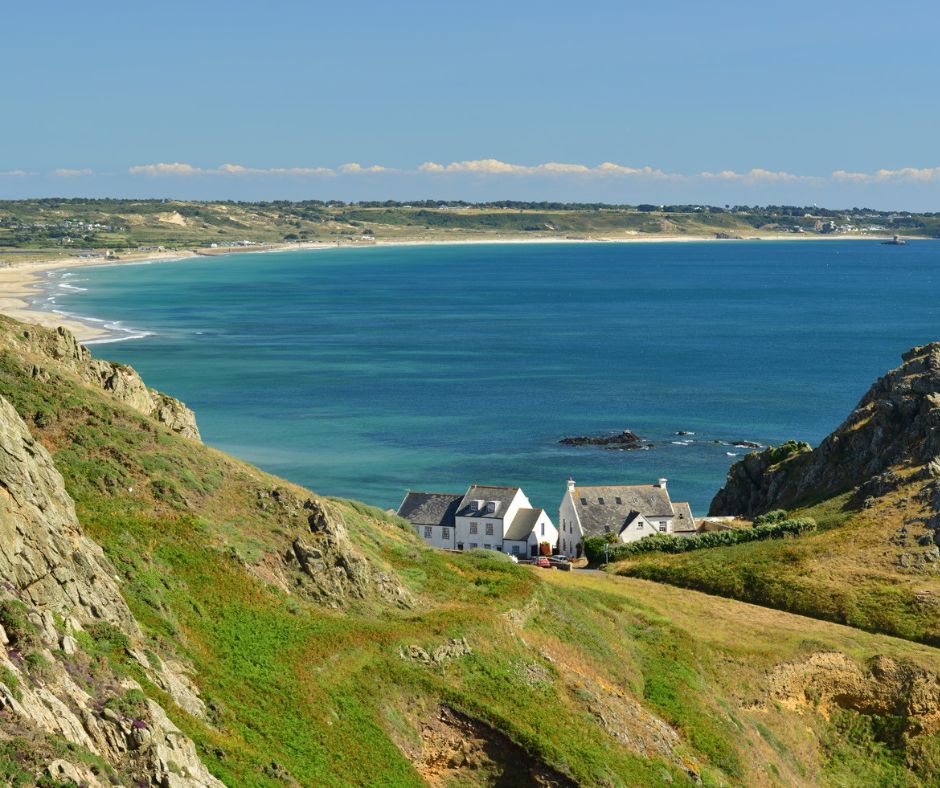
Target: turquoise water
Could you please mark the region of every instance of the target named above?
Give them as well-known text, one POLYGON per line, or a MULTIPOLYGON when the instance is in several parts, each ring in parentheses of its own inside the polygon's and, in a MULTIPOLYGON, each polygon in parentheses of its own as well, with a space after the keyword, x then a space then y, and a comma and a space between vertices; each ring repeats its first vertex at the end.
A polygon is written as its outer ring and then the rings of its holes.
POLYGON ((356 497, 383 507, 397 506, 406 488, 461 491, 471 482, 522 485, 534 504, 555 512, 569 474, 582 484, 645 483, 666 475, 674 495, 702 514, 740 450, 711 441, 748 439, 764 444, 794 438, 817 441, 844 419, 870 384, 911 346, 940 338, 940 244, 923 240, 901 248, 860 241, 647 244, 561 244, 388 247, 227 256, 154 264, 76 270, 49 280, 58 308, 153 332, 151 336, 97 347, 97 353, 135 366, 150 384, 184 400, 196 410, 205 442, 325 494, 356 497), (650 452, 624 452, 560 446, 564 435, 603 433, 627 427, 656 443, 650 452), (696 432, 692 444, 674 445, 679 430, 696 432))

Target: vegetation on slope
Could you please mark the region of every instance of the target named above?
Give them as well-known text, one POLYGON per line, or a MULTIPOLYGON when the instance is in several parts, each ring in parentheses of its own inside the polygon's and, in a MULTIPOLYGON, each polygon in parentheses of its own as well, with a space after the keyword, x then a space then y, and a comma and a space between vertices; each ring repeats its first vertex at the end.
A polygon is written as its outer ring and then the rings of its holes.
MULTIPOLYGON (((341 599, 312 588, 285 558, 295 536, 284 506, 312 495, 172 432, 42 360, 47 376, 32 377, 37 360, 7 350, 0 336, 0 390, 54 455, 86 533, 102 545, 122 578, 121 588, 154 653, 188 662, 209 712, 203 720, 181 710, 128 659, 120 640, 103 631, 86 646, 119 670, 132 674, 195 742, 211 772, 231 785, 304 785, 529 782, 594 785, 681 784, 700 778, 708 785, 852 784, 864 772, 884 784, 928 784, 940 776, 937 736, 911 709, 897 726, 883 707, 866 699, 869 661, 884 653, 912 675, 920 675, 936 658, 930 649, 665 587, 604 576, 541 571, 471 555, 454 555, 427 549, 403 522, 355 502, 314 499, 349 531, 357 553, 404 588, 404 601, 381 594, 379 585, 361 585, 341 599), (858 673, 858 698, 843 689, 827 695, 830 680, 823 654, 840 654, 858 673), (808 690, 789 677, 793 665, 817 677, 808 690), (454 753, 447 745, 457 734, 481 746, 454 753)), ((0 736, 17 759, 16 740, 0 736)))
POLYGON ((629 543, 620 543, 613 534, 588 538, 583 541, 585 554, 591 564, 595 565, 603 561, 620 561, 632 556, 655 552, 674 554, 771 539, 779 539, 802 534, 815 530, 817 524, 810 518, 796 518, 761 524, 754 523, 754 527, 702 533, 684 537, 657 533, 629 543))

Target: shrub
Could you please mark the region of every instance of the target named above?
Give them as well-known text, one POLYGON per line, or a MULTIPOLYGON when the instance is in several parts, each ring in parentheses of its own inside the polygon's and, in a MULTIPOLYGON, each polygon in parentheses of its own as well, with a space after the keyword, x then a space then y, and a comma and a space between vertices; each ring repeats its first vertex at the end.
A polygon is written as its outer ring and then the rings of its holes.
POLYGON ((782 522, 787 519, 788 514, 786 510, 777 509, 758 516, 754 519, 753 524, 755 527, 782 522))
MULTIPOLYGON (((709 548, 727 546, 747 542, 796 536, 816 529, 816 522, 809 518, 799 518, 758 526, 748 529, 737 529, 699 534, 682 538, 666 534, 655 534, 628 544, 619 544, 608 549, 608 560, 612 562, 626 559, 631 556, 652 552, 679 553, 709 548)), ((585 540, 585 553, 591 563, 600 563, 604 557, 604 537, 592 537, 585 540)))
POLYGON ((513 562, 509 555, 498 550, 490 550, 479 548, 475 548, 465 552, 475 558, 503 562, 513 562))
POLYGON ((28 607, 18 599, 5 599, 0 605, 0 622, 9 639, 11 647, 19 651, 23 651, 38 644, 37 627, 28 619, 28 607))

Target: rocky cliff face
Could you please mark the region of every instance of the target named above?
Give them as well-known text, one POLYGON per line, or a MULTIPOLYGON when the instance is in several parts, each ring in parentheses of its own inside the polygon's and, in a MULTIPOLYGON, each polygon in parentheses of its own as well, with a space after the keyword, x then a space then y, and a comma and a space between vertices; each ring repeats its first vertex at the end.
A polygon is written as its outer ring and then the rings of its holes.
POLYGON ((107 785, 114 779, 168 786, 221 786, 204 768, 191 741, 169 720, 161 707, 145 698, 137 681, 114 673, 108 663, 88 653, 101 640, 124 643, 127 655, 137 660, 146 674, 193 714, 200 714, 202 705, 190 681, 174 666, 144 654, 137 645, 141 633, 116 584, 114 570, 100 548, 82 533, 71 501, 47 451, 34 440, 12 406, 0 397, 0 720, 0 738, 24 753, 23 768, 37 778, 43 776, 84 785, 107 785), (48 736, 64 738, 80 753, 103 759, 109 766, 92 768, 81 757, 63 758, 52 745, 48 736))
POLYGON ((793 442, 751 454, 731 467, 726 484, 713 499, 709 512, 713 515, 734 514, 750 516, 775 508, 791 508, 795 505, 824 499, 857 488, 861 496, 882 494, 899 483, 908 469, 918 469, 925 477, 940 471, 940 342, 910 349, 902 358, 902 365, 876 381, 846 420, 815 449, 793 442))
POLYGON ((180 401, 147 387, 136 371, 128 366, 93 358, 88 349, 79 343, 72 333, 62 327, 53 330, 35 326, 26 326, 0 317, 0 347, 5 345, 23 356, 34 359, 33 377, 44 380, 55 370, 66 369, 77 375, 82 381, 106 392, 115 399, 162 423, 175 432, 195 440, 201 440, 193 411, 180 401))
POLYGON ((325 501, 308 496, 302 497, 283 486, 257 492, 257 506, 263 511, 273 515, 281 526, 282 535, 280 560, 267 563, 259 573, 267 582, 273 582, 285 590, 293 590, 306 598, 331 607, 341 607, 351 600, 377 598, 401 608, 411 607, 411 598, 398 580, 372 563, 354 547, 341 512, 325 501))

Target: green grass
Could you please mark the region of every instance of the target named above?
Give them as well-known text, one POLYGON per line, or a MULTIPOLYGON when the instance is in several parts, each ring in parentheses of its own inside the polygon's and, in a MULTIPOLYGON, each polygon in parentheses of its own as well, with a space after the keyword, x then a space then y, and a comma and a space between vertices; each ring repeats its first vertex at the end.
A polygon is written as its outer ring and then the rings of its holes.
MULTIPOLYGON (((675 621, 676 604, 662 595, 641 594, 609 577, 582 578, 576 573, 541 573, 484 555, 456 555, 427 549, 403 521, 357 502, 325 500, 342 518, 357 549, 376 567, 401 581, 411 595, 411 608, 401 609, 372 594, 335 610, 282 585, 271 572, 292 537, 292 526, 274 509, 257 505, 274 488, 290 486, 212 450, 172 434, 63 374, 44 382, 30 378, 31 361, 0 350, 0 394, 10 400, 53 455, 87 534, 102 546, 114 565, 125 597, 144 633, 146 651, 190 664, 208 711, 206 721, 191 717, 145 679, 142 668, 127 657, 127 636, 109 625, 90 626, 77 640, 89 660, 135 678, 194 742, 211 772, 230 785, 279 785, 284 771, 303 785, 377 784, 422 785, 421 778, 398 744, 419 741, 421 717, 443 702, 501 733, 532 757, 583 785, 633 786, 689 783, 688 764, 696 764, 706 785, 748 784, 754 773, 752 744, 741 733, 740 685, 759 686, 759 678, 773 663, 815 646, 794 638, 716 640, 696 623, 675 621), (620 743, 599 718, 595 705, 609 697, 626 698, 679 732, 680 739, 674 756, 644 755, 620 743), (416 644, 429 651, 452 638, 467 638, 473 653, 444 663, 427 665, 399 657, 400 648, 416 644)), ((787 734, 794 717, 766 720, 767 739, 776 738, 773 768, 784 773, 796 763, 809 774, 820 767, 814 756, 789 748, 787 734)), ((852 774, 861 744, 816 716, 807 723, 846 753, 832 780, 852 774)), ((133 715, 142 699, 135 695, 114 700, 123 715, 133 715)), ((20 773, 5 772, 0 752, 0 775, 15 785, 20 773)))

